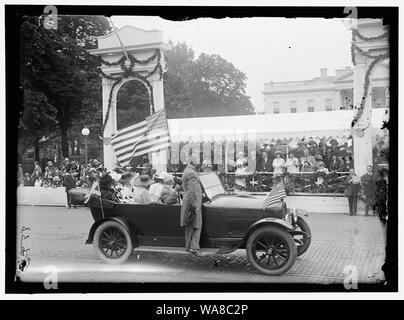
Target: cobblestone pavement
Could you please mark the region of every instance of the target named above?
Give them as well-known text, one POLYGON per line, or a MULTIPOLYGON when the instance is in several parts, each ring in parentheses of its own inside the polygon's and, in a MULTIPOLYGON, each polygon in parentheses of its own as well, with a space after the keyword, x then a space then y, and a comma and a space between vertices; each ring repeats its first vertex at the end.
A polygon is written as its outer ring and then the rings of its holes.
POLYGON ((23 225, 31 229, 25 232, 31 236, 24 241, 24 246, 31 249, 27 252, 32 261, 20 278, 24 281, 43 281, 50 265, 55 267, 58 272, 58 281, 116 282, 246 282, 319 283, 323 284, 336 283, 343 283, 348 268, 356 268, 359 283, 374 283, 381 277, 380 268, 384 259, 384 247, 380 228, 376 217, 349 217, 345 215, 323 214, 312 214, 306 219, 312 228, 313 238, 312 244, 306 253, 297 259, 293 267, 286 273, 280 276, 273 277, 260 274, 250 266, 244 249, 225 255, 211 255, 197 257, 184 253, 135 251, 132 257, 124 265, 109 265, 98 260, 92 246, 84 244, 92 221, 89 211, 85 208, 67 210, 63 208, 39 207, 30 207, 20 206, 18 210, 19 231, 23 225))

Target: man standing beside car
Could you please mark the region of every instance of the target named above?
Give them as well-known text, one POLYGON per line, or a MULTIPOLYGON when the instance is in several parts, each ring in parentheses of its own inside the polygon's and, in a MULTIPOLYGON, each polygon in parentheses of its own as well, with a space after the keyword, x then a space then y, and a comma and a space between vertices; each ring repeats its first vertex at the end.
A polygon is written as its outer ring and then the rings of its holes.
MULTIPOLYGON (((69 193, 70 191, 71 190, 76 188, 76 185, 71 171, 68 171, 64 176, 64 182, 65 190, 67 197, 67 206, 65 206, 69 209, 71 209, 71 194, 69 193)), ((74 208, 76 208, 76 206, 74 203, 74 208)))
POLYGON ((196 154, 192 154, 188 160, 188 166, 184 169, 182 177, 182 184, 184 192, 181 208, 180 226, 185 227, 185 241, 186 251, 193 253, 191 254, 199 255, 200 249, 199 243, 200 239, 202 224, 202 215, 201 211, 202 199, 202 191, 198 171, 197 169, 199 165, 199 156, 196 154), (191 207, 195 208, 195 217, 191 222, 187 223, 186 216, 191 207))

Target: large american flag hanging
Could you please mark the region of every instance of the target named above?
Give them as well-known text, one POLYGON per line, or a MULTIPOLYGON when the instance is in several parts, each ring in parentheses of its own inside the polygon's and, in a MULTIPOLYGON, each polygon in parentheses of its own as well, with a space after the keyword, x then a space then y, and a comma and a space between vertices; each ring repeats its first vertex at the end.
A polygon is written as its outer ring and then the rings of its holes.
POLYGON ((286 198, 286 193, 285 188, 283 182, 281 182, 272 189, 263 200, 262 208, 264 209, 271 205, 276 203, 280 201, 285 198, 286 198))
POLYGON ((131 159, 138 156, 165 149, 170 146, 170 139, 167 120, 165 110, 163 109, 151 115, 141 122, 127 127, 120 130, 112 137, 111 142, 115 154, 120 166, 128 165, 131 159))

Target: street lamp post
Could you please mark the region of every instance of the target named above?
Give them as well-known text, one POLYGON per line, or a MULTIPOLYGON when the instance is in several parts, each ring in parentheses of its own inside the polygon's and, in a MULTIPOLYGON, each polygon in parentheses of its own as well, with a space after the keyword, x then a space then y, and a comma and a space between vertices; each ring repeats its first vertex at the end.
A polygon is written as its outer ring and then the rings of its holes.
POLYGON ((90 130, 86 127, 84 127, 81 132, 84 137, 85 145, 85 164, 87 167, 88 163, 88 159, 87 142, 87 137, 90 133, 90 130))

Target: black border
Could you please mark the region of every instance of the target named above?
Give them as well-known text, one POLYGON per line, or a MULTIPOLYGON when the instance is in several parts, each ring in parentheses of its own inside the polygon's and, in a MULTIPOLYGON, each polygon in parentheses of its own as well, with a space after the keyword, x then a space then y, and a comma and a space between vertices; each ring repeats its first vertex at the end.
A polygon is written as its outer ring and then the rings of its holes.
MULTIPOLYGON (((390 169, 389 211, 388 236, 388 245, 386 249, 386 262, 384 268, 388 284, 359 284, 359 292, 396 292, 398 288, 398 177, 398 152, 398 7, 358 7, 358 18, 382 18, 385 24, 390 25, 390 105, 394 107, 390 108, 390 147, 389 163, 390 169)), ((97 15, 154 15, 171 20, 187 20, 203 17, 221 18, 230 17, 292 17, 345 18, 344 7, 293 7, 245 6, 241 7, 163 6, 67 6, 57 5, 58 14, 97 15)), ((137 283, 59 283, 57 293, 150 292, 346 292, 342 285, 284 284, 244 283, 240 284, 230 283, 226 284, 210 283, 137 283)), ((21 5, 5 5, 6 75, 6 168, 15 168, 17 151, 17 128, 19 111, 22 110, 22 100, 19 88, 19 39, 21 19, 23 15, 41 15, 45 6, 21 5)), ((29 283, 15 282, 16 240, 16 182, 14 170, 6 170, 6 179, 6 293, 55 293, 45 289, 41 283, 29 283)))

